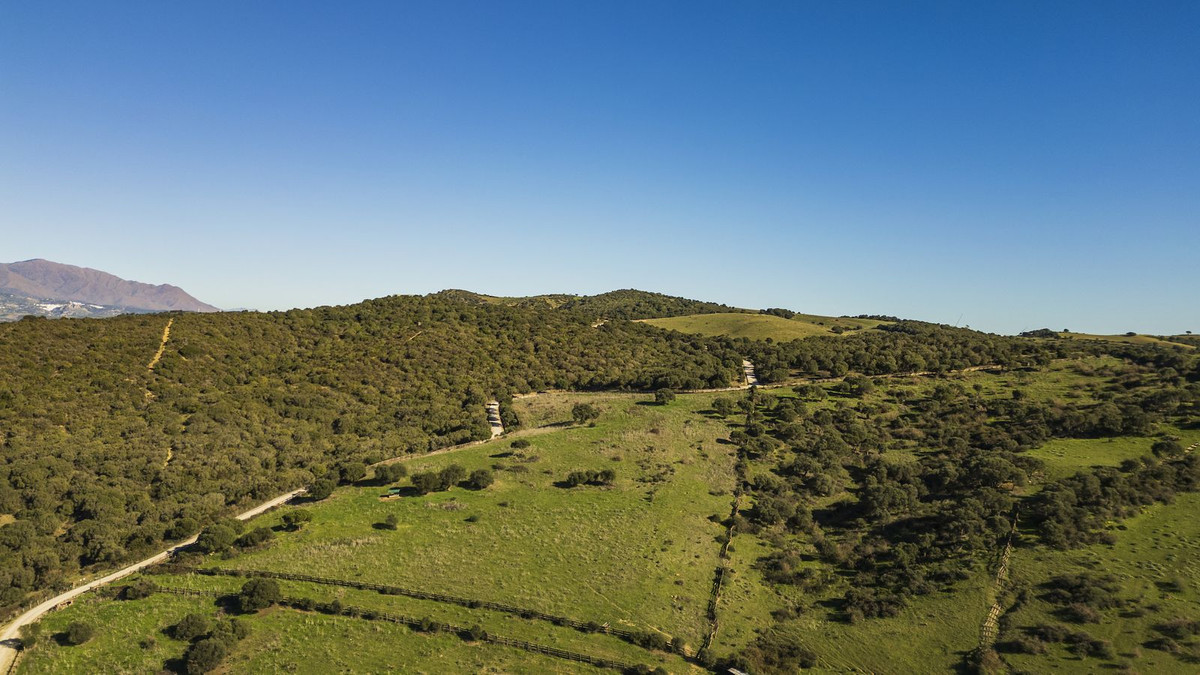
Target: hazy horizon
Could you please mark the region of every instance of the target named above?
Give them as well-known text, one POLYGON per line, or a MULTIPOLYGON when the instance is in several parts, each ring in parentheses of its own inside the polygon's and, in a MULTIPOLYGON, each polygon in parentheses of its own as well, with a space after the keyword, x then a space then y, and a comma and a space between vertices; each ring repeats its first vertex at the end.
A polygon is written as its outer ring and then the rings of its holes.
POLYGON ((1194 2, 1024 4, 763 3, 752 7, 712 3, 290 3, 121 4, 63 3, 0 6, 0 259, 38 258, 93 268, 136 281, 175 284, 207 304, 268 310, 352 303, 368 298, 460 288, 503 297, 634 288, 752 308, 781 307, 820 315, 889 314, 1004 333, 1047 327, 1081 332, 1173 334, 1200 328, 1195 259, 1200 231, 1200 48, 1192 34, 1200 13, 1194 2))

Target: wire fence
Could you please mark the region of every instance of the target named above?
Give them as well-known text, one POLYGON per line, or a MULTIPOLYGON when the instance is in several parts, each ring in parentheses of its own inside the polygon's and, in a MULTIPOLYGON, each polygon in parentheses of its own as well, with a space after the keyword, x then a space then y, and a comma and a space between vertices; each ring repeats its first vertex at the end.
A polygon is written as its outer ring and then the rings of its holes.
MULTIPOLYGON (((638 665, 618 660, 594 656, 557 647, 492 634, 477 628, 470 628, 424 618, 418 618, 390 612, 335 603, 314 603, 308 598, 283 598, 278 605, 302 611, 313 610, 325 614, 345 616, 367 620, 388 622, 403 625, 421 632, 437 632, 457 634, 467 640, 497 644, 599 667, 621 671, 634 671, 638 665)), ((155 585, 155 592, 184 596, 217 598, 232 595, 225 592, 202 589, 175 588, 155 585)))

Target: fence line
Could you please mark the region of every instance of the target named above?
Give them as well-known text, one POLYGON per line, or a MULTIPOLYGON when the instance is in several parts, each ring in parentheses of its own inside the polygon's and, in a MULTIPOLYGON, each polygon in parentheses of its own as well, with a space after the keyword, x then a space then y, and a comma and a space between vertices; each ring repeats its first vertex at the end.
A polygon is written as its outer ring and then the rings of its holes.
MULTIPOLYGON (((472 635, 472 629, 457 625, 382 611, 352 606, 324 604, 316 604, 315 609, 321 613, 394 623, 416 629, 420 632, 427 632, 431 628, 436 631, 454 633, 460 635, 472 635)), ((472 637, 479 641, 497 644, 600 667, 622 671, 633 670, 637 665, 617 660, 593 656, 569 650, 483 632, 472 637)), ((155 592, 186 596, 219 597, 232 594, 219 591, 155 586, 155 592)), ((284 598, 278 604, 295 610, 304 611, 310 599, 284 598)))
POLYGON ((188 567, 165 565, 155 569, 154 574, 192 573, 208 576, 224 576, 242 578, 268 578, 351 588, 359 590, 370 590, 389 595, 395 595, 456 605, 472 609, 486 609, 516 615, 522 618, 541 620, 585 632, 610 634, 645 648, 639 641, 648 633, 616 627, 606 623, 602 624, 594 621, 581 621, 538 611, 495 602, 478 600, 376 583, 320 577, 313 575, 257 570, 243 570, 188 567))

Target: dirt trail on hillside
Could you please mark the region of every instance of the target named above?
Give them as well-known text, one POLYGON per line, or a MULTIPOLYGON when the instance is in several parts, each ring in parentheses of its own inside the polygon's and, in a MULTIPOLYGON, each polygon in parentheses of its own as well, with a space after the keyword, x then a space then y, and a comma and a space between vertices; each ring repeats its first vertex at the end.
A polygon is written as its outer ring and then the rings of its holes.
POLYGON ((171 327, 173 322, 173 318, 168 320, 163 332, 160 345, 155 354, 147 366, 148 370, 153 370, 163 355, 168 341, 171 327))
MULTIPOLYGON (((5 627, 0 634, 0 673, 7 673, 17 656, 19 645, 17 640, 21 626, 34 623, 47 613, 85 593, 135 573, 146 567, 165 561, 173 552, 190 545, 198 539, 198 534, 193 536, 153 556, 127 566, 119 570, 55 596, 37 605, 19 616, 5 627)), ((235 516, 239 520, 247 520, 260 514, 291 499, 305 490, 298 489, 277 497, 235 516)))

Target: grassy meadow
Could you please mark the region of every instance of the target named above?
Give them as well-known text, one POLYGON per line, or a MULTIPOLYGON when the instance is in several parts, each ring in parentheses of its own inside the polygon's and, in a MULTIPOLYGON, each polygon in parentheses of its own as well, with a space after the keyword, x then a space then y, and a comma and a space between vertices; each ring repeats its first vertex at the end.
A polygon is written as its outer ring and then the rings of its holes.
POLYGON ((856 330, 873 328, 883 322, 865 319, 838 318, 799 314, 790 319, 768 314, 728 313, 715 313, 642 320, 642 322, 662 328, 681 332, 711 336, 723 336, 761 340, 769 338, 776 341, 787 341, 820 335, 833 335, 833 327, 840 327, 848 334, 856 330))

